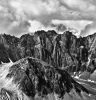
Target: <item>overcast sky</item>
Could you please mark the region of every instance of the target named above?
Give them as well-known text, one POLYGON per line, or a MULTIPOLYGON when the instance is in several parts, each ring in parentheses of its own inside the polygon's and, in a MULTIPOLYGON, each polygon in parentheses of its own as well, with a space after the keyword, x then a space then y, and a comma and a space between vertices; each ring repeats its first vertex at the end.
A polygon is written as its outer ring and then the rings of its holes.
POLYGON ((0 0, 0 33, 4 33, 14 35, 19 36, 22 34, 24 34, 29 32, 33 32, 39 29, 41 29, 50 28, 50 24, 58 24, 63 23, 63 24, 73 28, 75 28, 79 31, 78 35, 85 36, 89 34, 91 34, 95 32, 96 30, 96 0, 0 0))

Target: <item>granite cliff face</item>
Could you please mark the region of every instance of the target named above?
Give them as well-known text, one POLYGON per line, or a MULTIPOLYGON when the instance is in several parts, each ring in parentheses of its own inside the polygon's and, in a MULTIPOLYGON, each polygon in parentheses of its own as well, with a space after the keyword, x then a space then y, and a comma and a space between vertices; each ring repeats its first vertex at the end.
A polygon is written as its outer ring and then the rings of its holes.
POLYGON ((23 35, 19 38, 18 38, 14 36, 6 35, 7 34, 0 35, 0 63, 5 63, 10 62, 10 59, 13 62, 17 61, 22 58, 24 58, 28 56, 40 59, 43 61, 44 61, 53 66, 57 66, 61 68, 66 69, 69 73, 74 72, 82 72, 86 71, 89 73, 93 73, 95 70, 95 66, 96 60, 95 62, 96 52, 94 43, 95 45, 95 42, 96 34, 95 34, 85 37, 81 38, 83 37, 78 38, 74 35, 71 32, 67 31, 62 34, 58 34, 54 31, 50 31, 46 32, 42 30, 43 31, 38 31, 34 33, 34 35, 27 34, 23 35), (90 55, 91 53, 91 60, 89 65, 86 63, 88 63, 88 59, 90 55), (93 44, 94 46, 92 46, 93 44))

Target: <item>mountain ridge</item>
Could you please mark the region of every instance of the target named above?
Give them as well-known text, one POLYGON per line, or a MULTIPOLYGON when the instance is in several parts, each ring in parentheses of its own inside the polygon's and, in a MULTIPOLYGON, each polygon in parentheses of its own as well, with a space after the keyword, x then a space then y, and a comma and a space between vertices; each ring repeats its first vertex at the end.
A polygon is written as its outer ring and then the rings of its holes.
MULTIPOLYGON (((89 83, 82 83, 85 81, 79 81, 75 79, 75 75, 80 76, 79 78, 86 79, 86 80, 91 79, 95 81, 95 67, 96 63, 95 54, 95 46, 94 46, 95 42, 95 34, 87 37, 82 37, 78 38, 70 32, 68 31, 64 32, 64 34, 58 34, 53 30, 46 32, 43 29, 42 31, 38 31, 33 34, 35 35, 27 34, 23 35, 19 38, 18 38, 14 36, 3 34, 5 35, 0 35, 0 64, 1 62, 0 69, 1 73, 0 74, 0 84, 2 84, 0 88, 1 92, 0 96, 2 97, 9 98, 9 100, 14 99, 19 100, 19 98, 22 100, 52 100, 59 100, 57 99, 64 100, 73 100, 85 100, 95 100, 96 91, 95 90, 89 83), (94 51, 90 49, 94 47, 94 49, 94 51), (89 58, 90 58, 89 66, 88 64, 89 58), (90 85, 90 89, 88 88, 90 85), (89 55, 92 54, 91 56, 89 55)), ((94 85, 95 87, 95 82, 94 85)))
POLYGON ((54 98, 53 100, 71 100, 73 97, 73 100, 92 100, 90 99, 94 97, 92 97, 88 94, 94 94, 78 83, 66 72, 68 71, 63 70, 53 66, 51 66, 45 62, 39 59, 31 57, 28 57, 21 59, 13 64, 12 62, 6 65, 6 64, 1 67, 0 66, 0 71, 1 71, 0 75, 3 75, 1 79, 0 77, 0 84, 2 84, 0 87, 1 92, 0 97, 0 98, 4 98, 1 100, 8 100, 6 99, 13 100, 41 100, 39 99, 48 100, 52 100, 52 98, 54 98), (6 71, 5 75, 4 76, 4 71, 6 71))
POLYGON ((67 31, 62 34, 59 34, 57 33, 53 30, 46 32, 43 29, 42 31, 38 31, 33 34, 35 35, 27 34, 23 35, 19 38, 15 37, 16 36, 6 35, 7 34, 0 35, 1 40, 0 43, 0 63, 7 63, 11 61, 14 62, 18 61, 20 59, 24 58, 28 56, 40 59, 44 61, 53 66, 56 66, 61 67, 67 70, 69 73, 74 72, 82 72, 86 71, 89 73, 93 73, 95 70, 95 66, 96 62, 95 58, 96 56, 95 51, 96 53, 95 47, 94 45, 94 50, 89 51, 92 45, 95 40, 96 33, 93 34, 86 37, 82 37, 78 38, 74 35, 73 36, 72 32, 67 31), (87 68, 88 59, 89 55, 90 57, 90 53, 92 53, 91 61, 88 67, 87 68))

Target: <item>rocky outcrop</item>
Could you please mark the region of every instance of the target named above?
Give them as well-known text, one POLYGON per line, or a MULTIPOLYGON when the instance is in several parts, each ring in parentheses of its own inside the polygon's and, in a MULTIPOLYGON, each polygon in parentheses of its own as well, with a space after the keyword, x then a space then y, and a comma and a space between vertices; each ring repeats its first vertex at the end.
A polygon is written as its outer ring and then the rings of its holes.
POLYGON ((2 84, 0 87, 0 92, 1 90, 0 96, 2 99, 3 100, 52 100, 53 97, 54 99, 55 100, 76 100, 92 100, 91 97, 92 96, 88 96, 89 92, 91 94, 88 90, 78 83, 72 78, 71 77, 65 70, 61 70, 61 69, 57 67, 51 66, 45 62, 41 60, 35 58, 29 57, 22 59, 14 63, 10 63, 12 64, 2 66, 1 68, 4 69, 0 74, 1 75, 3 75, 5 70, 7 71, 6 74, 7 75, 2 76, 2 78, 0 75, 0 84, 2 84), (4 77, 4 76, 5 76, 5 80, 4 77), (7 80, 7 84, 6 82, 7 80), (87 95, 84 95, 85 94, 87 95))
POLYGON ((95 48, 95 42, 96 34, 91 35, 87 37, 83 37, 78 38, 71 33, 71 32, 67 31, 62 34, 58 34, 54 31, 47 31, 49 32, 42 31, 38 31, 34 33, 34 35, 29 34, 25 34, 18 38, 14 36, 6 35, 7 34, 0 35, 0 64, 1 62, 0 69, 0 91, 1 89, 0 95, 0 99, 5 98, 1 100, 7 100, 6 97, 10 100, 20 100, 18 99, 25 100, 53 100, 58 100, 59 98, 65 100, 77 100, 92 100, 91 96, 88 94, 90 94, 94 95, 92 91, 91 92, 75 81, 69 74, 73 75, 73 72, 80 74, 80 78, 87 79, 85 80, 90 79, 95 80, 96 69, 95 48), (7 63, 11 61, 11 65, 7 63), (89 59, 90 57, 90 63, 88 63, 89 59))
POLYGON ((83 37, 78 38, 74 35, 71 32, 67 31, 62 34, 58 34, 54 31, 50 31, 46 32, 42 30, 43 31, 38 31, 33 34, 35 35, 27 34, 23 35, 19 38, 18 38, 14 36, 6 35, 7 34, 0 35, 0 63, 5 63, 10 62, 10 60, 14 62, 22 58, 24 58, 28 56, 40 59, 44 61, 53 66, 58 66, 58 67, 66 69, 69 73, 72 72, 77 72, 81 71, 82 72, 86 70, 90 72, 93 72, 95 69, 95 67, 94 64, 92 63, 95 58, 96 54, 95 52, 96 52, 95 46, 92 47, 92 44, 96 44, 94 43, 96 36, 96 34, 95 34, 85 37, 81 38, 83 37), (91 61, 89 65, 89 66, 87 66, 88 60, 88 58, 91 53, 92 57, 91 55, 91 61), (91 66, 94 66, 94 67, 91 71, 90 65, 91 66), (92 48, 94 49, 89 49, 92 48))

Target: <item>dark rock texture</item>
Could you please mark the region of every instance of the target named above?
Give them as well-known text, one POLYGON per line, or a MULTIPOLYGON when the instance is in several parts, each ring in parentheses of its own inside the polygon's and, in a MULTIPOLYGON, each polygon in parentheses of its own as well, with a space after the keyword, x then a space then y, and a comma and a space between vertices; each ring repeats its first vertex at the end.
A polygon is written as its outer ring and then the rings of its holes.
POLYGON ((78 38, 74 35, 71 32, 67 31, 62 34, 58 34, 54 31, 50 31, 46 32, 42 30, 43 31, 38 31, 34 33, 34 35, 27 34, 23 35, 19 38, 18 38, 14 36, 6 35, 7 34, 0 35, 0 63, 5 63, 10 62, 11 59, 14 62, 22 58, 24 58, 28 56, 40 59, 46 62, 51 65, 60 67, 66 69, 69 73, 72 72, 79 72, 79 71, 83 72, 87 70, 87 71, 91 73, 94 72, 95 68, 95 62, 94 60, 96 56, 96 51, 95 46, 92 47, 92 44, 94 44, 94 41, 96 37, 96 34, 95 34, 85 37, 81 38, 83 37, 78 38), (87 66, 88 58, 90 55, 91 54, 92 54, 91 58, 91 62, 90 62, 89 66, 87 66), (89 67, 92 66, 93 66, 93 68, 89 67), (92 49, 90 50, 91 47, 92 49))
MULTIPOLYGON (((55 97, 57 95, 59 99, 66 100, 92 100, 90 95, 89 94, 93 95, 96 93, 96 92, 93 93, 91 89, 91 92, 84 87, 88 88, 88 85, 83 86, 78 83, 70 76, 72 74, 73 76, 73 72, 77 72, 77 73, 81 72, 81 78, 85 78, 86 80, 90 78, 95 80, 96 70, 95 72, 96 66, 96 61, 95 56, 96 58, 95 48, 95 44, 96 34, 91 35, 87 37, 83 37, 78 38, 74 35, 71 32, 67 31, 62 34, 58 34, 54 31, 50 31, 46 32, 42 30, 43 31, 38 31, 33 34, 35 35, 27 34, 23 35, 19 38, 18 38, 14 36, 6 35, 7 34, 0 35, 0 64, 1 62, 0 69, 0 90, 1 90, 0 94, 0 99, 3 100, 7 100, 6 97, 10 100, 60 100, 55 97), (88 58, 90 58, 91 59, 89 65, 88 62, 88 58), (8 62, 12 61, 10 66, 10 62, 8 66, 8 63, 8 62), (55 99, 51 99, 54 97, 55 99), (10 97, 11 99, 8 98, 10 97)), ((96 100, 96 99, 94 95, 95 99, 93 99, 94 100, 96 100)))
MULTIPOLYGON (((25 94, 26 96, 31 99, 22 98, 23 99, 22 100, 40 100, 40 99, 36 99, 37 95, 42 98, 41 100, 51 100, 53 99, 52 98, 50 99, 44 98, 50 94, 57 95, 59 100, 63 99, 64 100, 71 100, 75 97, 79 99, 75 99, 77 100, 90 100, 92 99, 87 99, 91 97, 87 95, 90 93, 91 94, 88 90, 74 80, 67 72, 67 71, 59 69, 59 68, 52 66, 38 59, 33 58, 29 57, 26 58, 22 59, 18 61, 13 64, 8 66, 5 68, 2 66, 4 69, 9 68, 8 74, 6 75, 5 80, 6 81, 7 79, 7 85, 6 83, 1 86, 0 87, 1 92, 0 97, 4 99, 1 100, 21 100, 19 97, 19 96, 23 97, 24 97, 25 94), (88 96, 85 96, 83 97, 83 94, 81 93, 84 93, 88 96), (69 98, 64 95, 68 95, 71 99, 68 99, 69 98), (23 93, 23 95, 21 96, 21 93, 23 93), (85 99, 84 97, 88 97, 85 99), (12 79, 12 81, 9 80, 12 79), (70 93, 74 92, 73 93, 73 94, 70 93), (10 90, 9 88, 10 86, 10 90), (64 99, 65 97, 66 99, 64 99), (10 85, 11 84, 13 85, 10 85)), ((0 80, 0 84, 3 83, 4 80, 2 80, 1 82, 0 80)), ((57 100, 56 98, 53 100, 57 100)))

